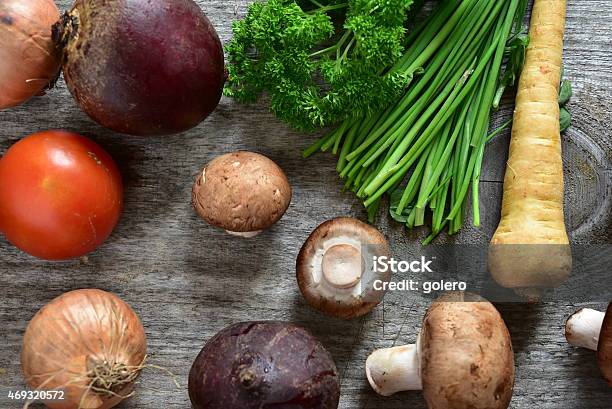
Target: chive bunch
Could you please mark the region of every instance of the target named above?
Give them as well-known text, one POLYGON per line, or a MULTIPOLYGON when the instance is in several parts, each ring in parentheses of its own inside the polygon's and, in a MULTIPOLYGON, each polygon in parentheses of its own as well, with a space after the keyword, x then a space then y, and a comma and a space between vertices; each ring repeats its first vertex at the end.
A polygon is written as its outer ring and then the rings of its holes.
POLYGON ((428 208, 431 213, 431 234, 426 240, 427 244, 447 226, 450 234, 456 233, 463 225, 468 194, 471 185, 474 225, 479 226, 478 186, 485 145, 499 130, 489 136, 490 115, 494 105, 498 103, 500 88, 510 85, 507 79, 516 77, 521 64, 506 64, 510 72, 502 72, 503 62, 520 60, 527 44, 522 28, 522 21, 527 5, 527 0, 464 0, 443 2, 409 37, 407 50, 390 71, 416 76, 404 96, 386 109, 371 115, 353 117, 319 140, 305 152, 305 157, 320 151, 330 150, 339 156, 336 170, 345 181, 345 186, 362 199, 371 217, 377 212, 382 196, 390 194, 390 215, 410 228, 425 225, 428 208))

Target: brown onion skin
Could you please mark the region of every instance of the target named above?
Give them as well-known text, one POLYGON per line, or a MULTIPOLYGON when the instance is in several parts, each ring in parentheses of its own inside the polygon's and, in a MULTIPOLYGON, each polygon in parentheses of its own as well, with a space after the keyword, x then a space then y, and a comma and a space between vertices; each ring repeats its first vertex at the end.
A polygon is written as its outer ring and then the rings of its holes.
MULTIPOLYGON (((112 361, 135 367, 142 365, 146 355, 146 335, 139 318, 129 305, 113 294, 98 289, 82 289, 66 293, 56 298, 39 310, 28 325, 24 337, 21 358, 22 369, 28 386, 33 389, 54 390, 65 390, 64 400, 46 401, 45 405, 52 409, 109 409, 119 404, 123 399, 118 396, 102 396, 92 391, 87 392, 86 398, 81 399, 90 382, 87 375, 92 362, 112 361)), ((132 390, 134 385, 130 383, 115 391, 119 395, 127 396, 132 390)))
POLYGON ((56 78, 60 67, 60 56, 53 43, 51 34, 51 26, 59 17, 59 11, 53 0, 1 0, 0 5, 0 109, 17 106, 38 94, 56 78))
POLYGON ((293 324, 281 322, 265 321, 238 323, 223 330, 211 339, 204 347, 194 362, 189 375, 189 395, 194 409, 259 409, 263 408, 276 409, 334 409, 338 407, 340 389, 338 372, 331 356, 318 340, 306 330, 293 324))
POLYGON ((117 132, 136 135, 158 135, 179 133, 194 127, 206 118, 216 107, 221 97, 225 76, 223 49, 215 29, 197 4, 191 0, 139 0, 127 2, 123 0, 77 0, 71 11, 54 27, 56 44, 64 51, 63 71, 68 88, 82 109, 93 119, 103 126, 117 132))

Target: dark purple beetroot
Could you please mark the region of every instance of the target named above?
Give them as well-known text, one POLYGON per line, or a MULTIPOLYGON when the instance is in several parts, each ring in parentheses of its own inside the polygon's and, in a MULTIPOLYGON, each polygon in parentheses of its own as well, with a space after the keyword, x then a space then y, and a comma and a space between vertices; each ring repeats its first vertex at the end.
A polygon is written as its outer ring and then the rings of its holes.
POLYGON ((246 322, 233 325, 221 331, 206 344, 194 362, 189 375, 189 393, 194 409, 334 409, 338 407, 340 390, 338 373, 332 358, 320 342, 306 330, 293 324, 281 322, 246 322))
POLYGON ((83 110, 101 125, 118 132, 139 135, 175 134, 196 126, 214 110, 220 99, 225 78, 222 45, 214 28, 197 4, 190 0, 77 0, 72 9, 54 27, 54 39, 58 47, 64 51, 63 71, 66 82, 70 91, 83 110))

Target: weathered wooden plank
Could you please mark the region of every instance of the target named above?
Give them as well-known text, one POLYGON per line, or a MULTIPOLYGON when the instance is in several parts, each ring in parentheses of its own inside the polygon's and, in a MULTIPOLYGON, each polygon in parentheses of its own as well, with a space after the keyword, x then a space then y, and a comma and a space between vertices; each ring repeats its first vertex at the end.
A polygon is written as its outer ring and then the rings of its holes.
MULTIPOLYGON (((115 135, 91 122, 75 105, 61 81, 56 90, 21 107, 0 113, 0 153, 26 134, 46 128, 68 128, 93 137, 113 154, 120 166, 126 181, 126 200, 123 220, 107 244, 83 261, 48 263, 31 259, 0 239, 0 285, 4 290, 0 303, 0 407, 19 407, 6 399, 6 390, 24 388, 19 365, 20 342, 27 322, 44 303, 67 290, 93 286, 118 293, 140 313, 147 331, 152 362, 173 370, 183 385, 178 391, 164 374, 150 370, 142 376, 140 393, 120 406, 124 408, 184 408, 189 406, 185 383, 189 367, 204 342, 224 326, 242 320, 265 319, 293 320, 311 329, 331 350, 343 375, 341 409, 426 407, 419 393, 407 393, 386 399, 375 396, 365 381, 363 368, 366 357, 375 348, 414 341, 429 299, 416 294, 389 293, 383 305, 368 317, 349 322, 327 318, 311 310, 301 299, 294 280, 294 260, 304 239, 318 223, 339 215, 365 216, 360 204, 351 194, 341 192, 331 155, 318 155, 304 162, 299 154, 315 137, 291 131, 269 114, 264 104, 240 106, 225 98, 216 112, 201 126, 182 135, 159 138, 140 138, 115 135), (218 154, 236 149, 254 149, 270 156, 285 169, 295 189, 292 206, 279 224, 255 240, 238 240, 203 224, 190 208, 191 182, 203 164, 218 154)), ((570 106, 575 118, 573 127, 564 138, 567 185, 567 217, 574 243, 609 243, 612 236, 610 213, 612 154, 610 133, 612 70, 612 2, 607 0, 569 1, 565 65, 566 76, 574 81, 575 95, 570 106)), ((517 364, 517 382, 511 408, 520 409, 535 407, 544 409, 609 408, 611 394, 598 375, 593 354, 571 348, 564 343, 562 327, 564 319, 579 306, 559 303, 533 306, 511 304, 498 306, 512 332, 517 364)), ((497 223, 508 136, 507 132, 489 146, 481 187, 482 229, 468 227, 454 239, 442 238, 441 242, 486 244, 497 223)), ((248 1, 199 1, 226 42, 231 36, 231 21, 243 15, 248 1)), ((424 231, 407 233, 382 215, 379 228, 390 238, 395 253, 417 253, 424 231)), ((509 104, 497 115, 496 124, 510 115, 509 104)), ((66 9, 71 1, 60 0, 57 4, 66 9)))

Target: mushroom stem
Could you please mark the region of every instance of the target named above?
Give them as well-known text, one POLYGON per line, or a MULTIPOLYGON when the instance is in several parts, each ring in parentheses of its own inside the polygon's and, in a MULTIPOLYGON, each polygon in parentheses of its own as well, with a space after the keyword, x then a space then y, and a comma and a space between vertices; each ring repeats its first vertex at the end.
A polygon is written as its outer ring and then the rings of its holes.
POLYGON ((347 289, 355 287, 360 281, 363 273, 363 265, 361 251, 357 248, 350 244, 337 244, 330 247, 323 255, 321 267, 323 278, 332 286, 339 289, 347 289))
POLYGON ((605 313, 591 309, 584 308, 570 316, 566 323, 565 330, 565 335, 568 342, 572 345, 585 348, 596 351, 598 348, 599 336, 605 315, 605 313))
POLYGON ((383 396, 389 396, 398 392, 412 390, 422 390, 422 382, 420 370, 420 359, 418 351, 418 340, 417 344, 413 344, 376 350, 369 356, 366 362, 366 374, 369 382, 373 389, 379 394, 383 396))
POLYGON ((251 238, 255 237, 261 233, 263 231, 261 230, 254 231, 248 232, 235 232, 227 230, 226 231, 228 234, 244 238, 251 238))

